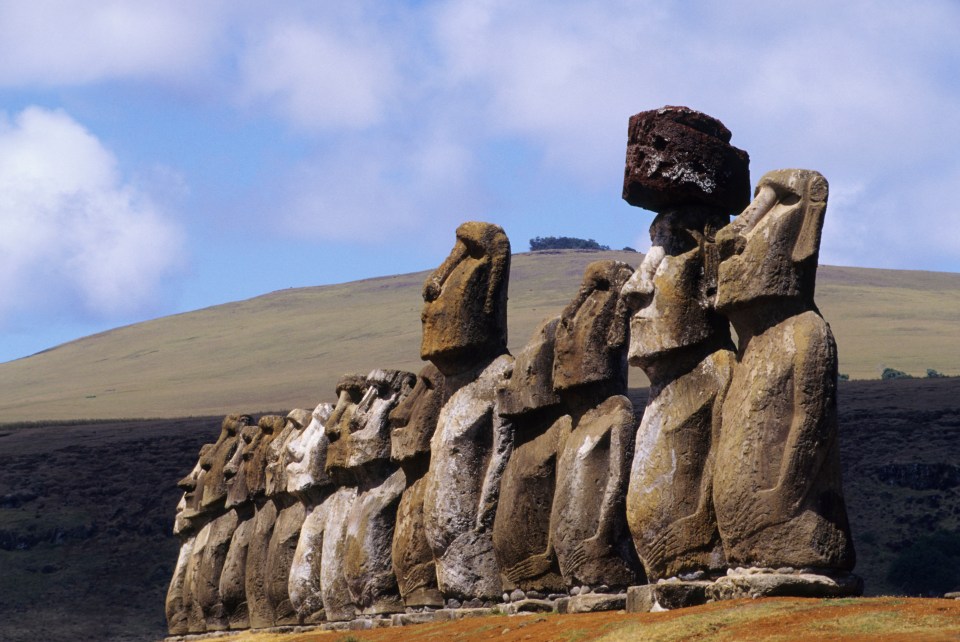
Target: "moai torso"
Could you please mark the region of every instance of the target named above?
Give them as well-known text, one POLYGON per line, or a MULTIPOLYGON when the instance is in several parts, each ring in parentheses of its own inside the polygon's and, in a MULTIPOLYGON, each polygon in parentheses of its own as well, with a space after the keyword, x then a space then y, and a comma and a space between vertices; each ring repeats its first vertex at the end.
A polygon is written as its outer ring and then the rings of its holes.
POLYGON ((502 475, 511 444, 510 426, 497 414, 496 386, 513 361, 506 350, 506 303, 510 258, 509 240, 498 226, 470 221, 457 228, 457 242, 446 261, 428 278, 424 286, 423 330, 421 357, 429 360, 445 375, 446 398, 431 441, 431 457, 424 488, 424 531, 435 561, 439 588, 445 598, 492 599, 500 595, 502 586, 493 552, 492 529, 502 475))
POLYGON ((505 592, 518 588, 525 591, 533 590, 549 594, 563 590, 564 586, 555 557, 535 568, 529 568, 526 562, 549 548, 550 516, 556 488, 557 459, 562 431, 556 420, 562 413, 559 395, 554 391, 552 378, 555 332, 560 318, 552 318, 541 324, 530 341, 517 356, 514 365, 498 390, 499 412, 510 419, 514 432, 514 446, 503 475, 493 533, 494 548, 505 592))
POLYGON ((626 392, 626 361, 625 310, 618 305, 620 290, 633 271, 627 264, 600 260, 588 266, 578 295, 563 312, 556 336, 553 375, 554 383, 569 414, 558 419, 560 451, 557 466, 557 481, 550 522, 552 543, 565 584, 569 587, 580 585, 623 587, 636 582, 638 570, 625 522, 624 501, 633 435, 632 403, 622 394, 626 392))
POLYGON ((437 585, 436 572, 433 555, 425 536, 423 506, 426 473, 430 460, 430 441, 435 430, 444 395, 444 377, 433 364, 427 364, 420 372, 413 390, 390 414, 391 434, 391 460, 403 468, 405 487, 398 507, 392 547, 392 562, 400 593, 408 608, 439 607, 443 605, 443 598, 437 585))
POLYGON ((723 419, 717 454, 714 494, 720 531, 730 563, 746 566, 781 567, 851 570, 855 562, 841 485, 836 399, 837 358, 834 338, 813 302, 819 242, 826 207, 827 183, 819 173, 803 170, 781 170, 766 174, 758 184, 756 200, 732 223, 716 235, 721 257, 718 278, 717 309, 732 320, 740 342, 737 361, 723 408, 723 419))

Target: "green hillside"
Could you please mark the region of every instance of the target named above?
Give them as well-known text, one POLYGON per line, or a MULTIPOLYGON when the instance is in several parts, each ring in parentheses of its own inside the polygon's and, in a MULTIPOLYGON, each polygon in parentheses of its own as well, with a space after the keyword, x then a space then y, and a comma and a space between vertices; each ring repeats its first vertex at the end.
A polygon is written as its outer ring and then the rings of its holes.
MULTIPOLYGON (((0 364, 0 423, 26 420, 214 415, 235 411, 253 412, 315 406, 321 400, 333 400, 334 381, 345 372, 366 372, 375 367, 419 370, 420 290, 426 271, 328 286, 292 289, 128 326, 74 341, 24 359, 0 364)), ((817 301, 839 342, 840 370, 854 378, 877 378, 885 365, 922 376, 929 367, 954 376, 960 372, 960 274, 829 267, 820 268, 817 301)), ((510 285, 509 323, 511 351, 524 344, 541 318, 558 313, 576 291, 584 267, 593 260, 618 259, 637 266, 643 255, 623 252, 568 251, 514 254, 510 285)), ((646 380, 634 369, 631 386, 646 386, 646 380)))

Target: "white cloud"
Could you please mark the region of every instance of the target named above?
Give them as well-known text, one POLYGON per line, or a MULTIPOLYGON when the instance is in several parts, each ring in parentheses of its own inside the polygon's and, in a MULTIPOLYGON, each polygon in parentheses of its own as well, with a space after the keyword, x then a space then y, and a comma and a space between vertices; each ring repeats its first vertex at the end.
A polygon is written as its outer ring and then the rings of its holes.
POLYGON ((161 279, 181 263, 182 242, 179 227, 145 194, 121 181, 115 157, 89 132, 63 112, 31 107, 10 119, 0 113, 0 322, 9 316, 38 310, 51 313, 74 315, 75 304, 88 316, 102 319, 150 308, 161 279))
POLYGON ((0 85, 76 85, 117 78, 154 78, 181 79, 207 67, 214 59, 213 53, 222 27, 221 3, 217 1, 197 2, 186 0, 108 0, 91 3, 78 0, 30 0, 30 2, 0 2, 0 85))
POLYGON ((331 12, 313 20, 279 20, 262 25, 251 31, 247 45, 240 55, 240 99, 264 106, 304 129, 363 128, 382 122, 399 87, 393 56, 402 52, 392 51, 385 40, 387 36, 351 14, 344 16, 331 12))

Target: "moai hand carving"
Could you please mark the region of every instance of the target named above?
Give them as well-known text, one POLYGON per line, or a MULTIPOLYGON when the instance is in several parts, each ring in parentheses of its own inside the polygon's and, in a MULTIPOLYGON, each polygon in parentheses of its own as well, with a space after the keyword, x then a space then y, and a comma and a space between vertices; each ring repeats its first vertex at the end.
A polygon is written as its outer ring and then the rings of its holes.
MULTIPOLYGON (((578 585, 624 587, 636 582, 640 571, 625 524, 624 502, 634 429, 632 404, 626 397, 626 338, 623 331, 625 310, 619 303, 619 292, 634 271, 629 265, 613 261, 598 261, 587 266, 579 293, 563 312, 556 333, 553 381, 568 414, 558 420, 561 446, 557 466, 557 481, 550 521, 551 537, 550 546, 555 552, 565 584, 569 587, 578 585)), ((546 563, 550 552, 549 548, 541 562, 546 563)))
POLYGON ((820 236, 826 208, 828 185, 819 173, 806 170, 780 170, 767 173, 759 182, 753 203, 732 223, 718 233, 716 239, 722 261, 719 267, 716 309, 730 319, 738 335, 740 349, 725 403, 716 461, 714 496, 721 536, 730 563, 747 566, 815 568, 844 571, 853 569, 855 559, 842 492, 836 403, 837 353, 832 333, 813 302, 820 236))
POLYGON ((390 412, 391 438, 391 461, 399 465, 404 472, 406 486, 398 507, 392 547, 392 562, 400 593, 406 606, 412 608, 443 606, 443 598, 437 586, 436 571, 432 553, 424 534, 423 507, 425 476, 430 460, 430 442, 435 430, 444 395, 444 377, 434 365, 428 363, 419 373, 413 390, 390 412))
POLYGON ((505 592, 516 588, 554 594, 565 589, 555 557, 551 557, 551 564, 528 575, 522 572, 529 560, 547 550, 550 537, 550 514, 556 487, 556 469, 561 429, 556 421, 563 412, 559 395, 553 388, 554 343, 559 316, 542 322, 530 341, 517 356, 512 369, 508 369, 497 391, 500 414, 509 418, 514 428, 514 447, 504 471, 493 532, 494 548, 505 592))
POLYGON ((430 361, 444 374, 447 398, 441 410, 431 444, 431 458, 424 489, 424 531, 435 560, 439 588, 446 598, 492 599, 500 595, 502 586, 493 552, 492 531, 502 473, 511 447, 510 425, 496 411, 496 384, 513 361, 506 350, 506 305, 510 260, 510 244, 501 227, 485 223, 468 222, 457 228, 457 242, 451 254, 427 280, 424 287, 423 330, 421 356, 430 361))
POLYGON ((410 372, 377 369, 367 376, 367 388, 351 422, 350 431, 329 447, 328 464, 342 451, 341 460, 356 482, 359 494, 347 518, 343 548, 343 570, 351 596, 364 615, 373 615, 403 612, 404 607, 393 570, 391 551, 398 505, 405 485, 404 471, 390 462, 390 431, 389 414, 412 390, 416 377, 410 372))
POLYGON ((334 409, 330 403, 320 403, 312 413, 311 421, 298 438, 289 444, 290 461, 287 466, 287 490, 298 497, 305 507, 306 514, 291 566, 288 587, 291 602, 300 623, 315 623, 323 619, 321 576, 321 558, 326 514, 320 508, 334 484, 325 471, 327 449, 330 444, 325 432, 325 426, 334 409))
POLYGON ((729 144, 731 133, 718 120, 687 108, 667 107, 634 115, 630 121, 623 197, 630 203, 659 212, 650 228, 652 246, 640 267, 621 292, 631 315, 629 363, 644 370, 651 382, 649 401, 637 432, 627 496, 627 517, 634 543, 650 581, 694 572, 717 573, 725 564, 712 501, 713 455, 720 423, 720 405, 730 377, 734 357, 728 321, 713 311, 709 302, 715 292, 716 248, 711 244, 713 231, 727 224, 730 215, 743 207, 749 198, 749 155, 729 144))

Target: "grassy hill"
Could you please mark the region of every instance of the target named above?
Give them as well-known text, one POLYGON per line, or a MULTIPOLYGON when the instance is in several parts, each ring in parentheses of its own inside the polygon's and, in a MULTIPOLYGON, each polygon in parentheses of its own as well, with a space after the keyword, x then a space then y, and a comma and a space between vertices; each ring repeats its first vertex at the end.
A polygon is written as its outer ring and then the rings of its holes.
MULTIPOLYGON (((335 381, 344 372, 367 372, 375 366, 419 370, 421 286, 427 271, 327 286, 292 289, 128 326, 80 339, 20 360, 0 364, 0 423, 30 420, 58 420, 84 418, 179 417, 310 407, 323 400, 332 400, 335 381)), ((840 370, 854 378, 877 378, 885 365, 922 376, 928 367, 952 375, 960 374, 960 274, 830 267, 822 266, 819 277, 817 302, 836 335, 840 352, 840 370)), ((524 345, 541 319, 559 312, 575 293, 586 264, 597 259, 618 259, 637 266, 643 255, 635 253, 567 251, 514 254, 511 274, 509 318, 511 351, 524 345)), ((647 385, 641 373, 632 368, 632 387, 647 385)))

